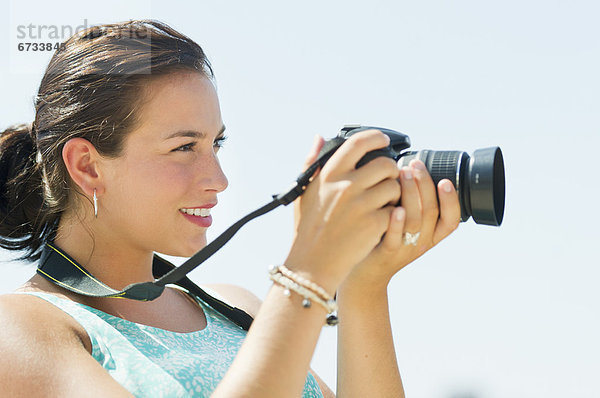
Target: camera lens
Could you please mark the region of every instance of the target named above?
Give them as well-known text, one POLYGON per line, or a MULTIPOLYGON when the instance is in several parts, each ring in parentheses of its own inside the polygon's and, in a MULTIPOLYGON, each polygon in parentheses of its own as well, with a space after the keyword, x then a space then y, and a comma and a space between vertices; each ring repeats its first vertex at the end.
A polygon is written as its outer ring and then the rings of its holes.
POLYGON ((407 166, 412 159, 418 159, 424 162, 436 186, 441 179, 449 179, 454 185, 458 192, 461 211, 461 221, 467 221, 471 215, 476 223, 495 226, 501 225, 503 218, 505 202, 505 184, 504 163, 502 153, 499 147, 476 149, 471 157, 463 151, 442 151, 424 150, 401 153, 397 162, 399 168, 407 166))

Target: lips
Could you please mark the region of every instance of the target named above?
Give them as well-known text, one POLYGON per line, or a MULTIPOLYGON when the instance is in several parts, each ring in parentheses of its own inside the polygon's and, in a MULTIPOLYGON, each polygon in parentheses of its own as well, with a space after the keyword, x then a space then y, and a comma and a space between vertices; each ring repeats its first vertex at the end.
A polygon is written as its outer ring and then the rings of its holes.
POLYGON ((208 228, 212 223, 212 216, 210 215, 211 209, 217 203, 213 203, 195 207, 189 207, 179 209, 180 214, 192 223, 201 227, 208 228))
POLYGON ((184 208, 179 211, 185 214, 196 216, 206 217, 210 215, 210 208, 184 208))

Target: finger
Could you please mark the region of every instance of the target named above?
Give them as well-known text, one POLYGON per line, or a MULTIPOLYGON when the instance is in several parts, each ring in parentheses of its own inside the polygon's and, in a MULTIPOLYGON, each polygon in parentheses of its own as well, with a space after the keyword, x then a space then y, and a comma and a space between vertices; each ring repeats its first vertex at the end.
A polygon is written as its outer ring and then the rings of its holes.
POLYGON ((355 134, 346 140, 327 162, 323 169, 331 173, 332 169, 336 172, 345 173, 354 170, 359 160, 368 152, 388 146, 390 142, 390 138, 378 130, 366 130, 355 134))
POLYGON ((399 182, 395 179, 386 179, 366 191, 365 194, 361 196, 359 206, 364 209, 378 209, 388 205, 396 206, 400 198, 401 190, 399 182))
POLYGON ((415 181, 419 190, 421 207, 422 220, 421 231, 421 236, 426 237, 428 241, 433 236, 433 232, 437 224, 439 216, 439 208, 436 189, 434 183, 423 162, 415 159, 411 161, 409 165, 412 169, 415 181))
POLYGON ((313 141, 312 147, 310 151, 305 160, 303 167, 303 171, 304 171, 317 160, 318 155, 325 142, 323 138, 317 134, 314 138, 313 141))
POLYGON ((366 189, 376 185, 382 181, 388 179, 398 179, 400 173, 396 163, 394 160, 386 157, 378 157, 352 172, 353 174, 352 180, 361 188, 366 189))
POLYGON ((405 227, 406 216, 406 212, 403 207, 399 206, 394 209, 391 215, 390 224, 384 238, 382 242, 382 246, 387 250, 397 250, 403 246, 403 235, 405 227))
MULTIPOLYGON (((317 134, 314 138, 313 141, 312 147, 310 151, 305 160, 302 170, 306 171, 310 165, 312 165, 316 160, 320 151, 323 146, 325 141, 322 137, 317 134)), ((297 229, 300 219, 300 206, 301 198, 294 201, 294 230, 298 230, 297 229)))
POLYGON ((415 233, 420 232, 422 220, 421 211, 420 194, 411 168, 406 166, 401 169, 400 177, 401 185, 401 200, 402 206, 406 211, 405 232, 415 233))
POLYGON ((379 225, 382 228, 378 231, 379 235, 375 243, 374 247, 381 242, 381 240, 384 235, 389 228, 390 224, 391 216, 393 212, 396 207, 388 205, 379 209, 375 212, 375 216, 379 225))
POLYGON ((440 203, 440 218, 434 232, 433 240, 434 244, 438 243, 458 227, 461 219, 461 213, 459 199, 455 188, 450 180, 445 179, 438 182, 438 192, 440 203))
POLYGON ((386 206, 367 215, 368 218, 365 218, 365 224, 358 227, 369 228, 371 233, 367 234, 368 238, 364 243, 368 246, 371 246, 370 250, 374 249, 379 244, 380 244, 384 235, 389 228, 390 221, 392 212, 393 212, 394 208, 393 206, 386 206))

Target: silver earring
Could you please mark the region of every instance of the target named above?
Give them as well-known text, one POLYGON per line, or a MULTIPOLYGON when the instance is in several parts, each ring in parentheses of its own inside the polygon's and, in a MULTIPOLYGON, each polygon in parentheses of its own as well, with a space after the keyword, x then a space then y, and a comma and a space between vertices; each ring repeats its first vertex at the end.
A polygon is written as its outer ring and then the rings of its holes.
POLYGON ((93 196, 94 210, 94 214, 95 218, 97 218, 98 210, 98 205, 97 201, 96 188, 94 188, 93 196))

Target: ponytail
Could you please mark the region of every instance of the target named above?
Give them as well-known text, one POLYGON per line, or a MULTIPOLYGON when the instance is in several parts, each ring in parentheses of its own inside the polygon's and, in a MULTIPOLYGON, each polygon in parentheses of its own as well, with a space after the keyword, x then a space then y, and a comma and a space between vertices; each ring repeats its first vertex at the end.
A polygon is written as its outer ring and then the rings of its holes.
POLYGON ((26 250, 26 253, 20 258, 34 261, 38 259, 45 233, 48 229, 48 218, 44 217, 42 177, 40 169, 36 163, 35 135, 32 129, 32 124, 17 124, 9 127, 0 134, 0 247, 11 250, 26 250))

